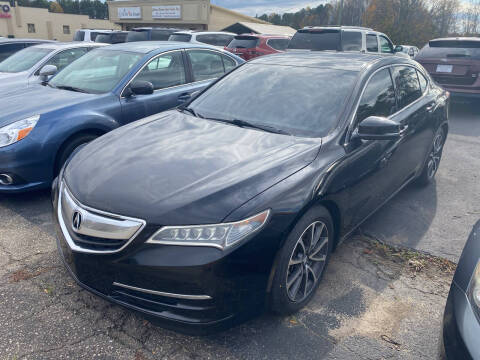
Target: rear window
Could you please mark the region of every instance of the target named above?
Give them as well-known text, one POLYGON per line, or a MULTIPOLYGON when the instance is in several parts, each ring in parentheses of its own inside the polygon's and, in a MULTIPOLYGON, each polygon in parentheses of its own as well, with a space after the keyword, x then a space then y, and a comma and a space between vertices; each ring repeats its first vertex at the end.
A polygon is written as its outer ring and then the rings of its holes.
POLYGON ((268 45, 274 49, 280 51, 285 51, 288 46, 290 40, 288 39, 270 39, 267 41, 267 45, 268 45))
POLYGON ((434 40, 436 41, 431 41, 418 53, 417 58, 470 58, 480 60, 480 41, 462 40, 434 40))
POLYGON ((253 48, 257 47, 259 40, 257 37, 245 36, 236 36, 229 44, 227 47, 233 49, 240 48, 244 48, 248 49, 249 48, 253 48))
POLYGON ((223 47, 229 44, 233 38, 234 37, 233 35, 221 34, 206 34, 202 35, 197 35, 196 40, 200 42, 205 43, 210 45, 223 47))
POLYGON ((77 30, 75 33, 73 40, 76 41, 84 41, 85 36, 85 32, 80 30, 77 30))
POLYGON ((186 42, 190 42, 190 41, 192 37, 190 34, 173 34, 167 39, 170 41, 186 42))
POLYGON ((167 41, 172 33, 172 31, 166 30, 152 30, 152 33, 151 40, 162 41, 167 41))
POLYGON ((148 39, 148 31, 143 31, 133 30, 129 32, 127 36, 127 42, 143 41, 147 41, 148 39))
POLYGON ((95 42, 100 43, 112 43, 112 35, 108 34, 100 34, 96 37, 95 42))
POLYGON ((340 31, 333 29, 319 29, 317 30, 299 30, 294 36, 290 42, 288 48, 291 49, 306 49, 318 51, 327 50, 339 50, 340 46, 340 31))

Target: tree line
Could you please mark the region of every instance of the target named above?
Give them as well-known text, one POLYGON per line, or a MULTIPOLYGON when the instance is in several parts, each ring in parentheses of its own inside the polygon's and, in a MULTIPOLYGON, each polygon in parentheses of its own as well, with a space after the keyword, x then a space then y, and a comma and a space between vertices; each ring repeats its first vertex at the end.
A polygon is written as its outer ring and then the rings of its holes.
POLYGON ((42 0, 17 0, 17 4, 20 6, 32 7, 49 9, 50 13, 51 12, 87 15, 93 19, 108 19, 108 6, 106 3, 99 0, 58 0, 54 1, 42 0))
POLYGON ((397 44, 409 44, 421 47, 430 39, 448 36, 479 36, 480 28, 480 0, 471 0, 467 3, 460 0, 333 0, 313 8, 308 7, 294 13, 274 14, 276 13, 260 15, 259 18, 277 25, 290 26, 297 29, 307 26, 343 25, 358 26, 366 26, 385 33, 397 44))

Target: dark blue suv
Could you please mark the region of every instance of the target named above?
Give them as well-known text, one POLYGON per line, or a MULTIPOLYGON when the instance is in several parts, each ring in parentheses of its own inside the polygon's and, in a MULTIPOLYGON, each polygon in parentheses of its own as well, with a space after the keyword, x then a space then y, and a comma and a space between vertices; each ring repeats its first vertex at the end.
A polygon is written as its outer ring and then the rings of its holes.
POLYGON ((3 106, 0 116, 0 192, 17 192, 39 188, 48 187, 67 158, 80 146, 120 126, 177 106, 189 100, 193 93, 203 89, 216 79, 245 61, 232 54, 209 46, 167 42, 138 42, 113 45, 93 50, 65 68, 47 83, 9 94, 2 99, 3 106))

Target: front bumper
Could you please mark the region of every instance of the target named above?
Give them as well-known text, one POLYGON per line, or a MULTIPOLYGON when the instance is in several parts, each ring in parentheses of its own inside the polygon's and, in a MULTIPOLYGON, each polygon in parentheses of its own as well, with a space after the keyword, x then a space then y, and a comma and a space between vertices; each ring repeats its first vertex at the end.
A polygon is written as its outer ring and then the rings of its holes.
POLYGON ((480 336, 480 326, 470 304, 466 294, 454 283, 452 283, 445 310, 444 317, 442 341, 440 350, 442 359, 480 359, 480 343, 477 338, 480 336))
POLYGON ((262 311, 265 303, 267 285, 275 253, 272 238, 259 233, 243 245, 229 251, 223 251, 210 247, 199 247, 145 244, 145 241, 159 228, 147 225, 138 236, 123 250, 114 254, 92 254, 72 251, 63 234, 57 217, 57 192, 54 190, 54 209, 58 251, 67 269, 78 284, 87 290, 112 302, 141 313, 149 319, 163 327, 190 334, 203 334, 221 330, 241 322, 262 311))

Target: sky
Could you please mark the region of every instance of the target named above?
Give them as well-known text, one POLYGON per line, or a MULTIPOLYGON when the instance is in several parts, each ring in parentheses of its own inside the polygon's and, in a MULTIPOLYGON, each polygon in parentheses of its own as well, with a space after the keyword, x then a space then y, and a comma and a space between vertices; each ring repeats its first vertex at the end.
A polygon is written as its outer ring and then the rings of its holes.
POLYGON ((309 0, 311 1, 303 0, 211 0, 211 3, 220 6, 243 13, 250 16, 261 15, 265 13, 276 13, 295 12, 308 6, 315 7, 328 1, 324 0, 309 0))

